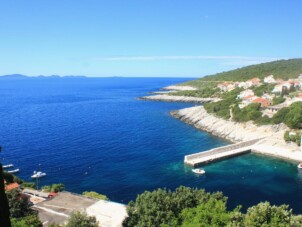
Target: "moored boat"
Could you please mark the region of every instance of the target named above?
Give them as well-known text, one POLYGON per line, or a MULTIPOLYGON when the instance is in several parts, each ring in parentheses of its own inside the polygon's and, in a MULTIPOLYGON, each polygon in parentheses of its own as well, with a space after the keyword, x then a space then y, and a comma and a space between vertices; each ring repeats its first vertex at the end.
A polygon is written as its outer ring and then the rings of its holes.
POLYGON ((39 172, 34 171, 34 174, 30 177, 33 178, 40 178, 47 175, 45 174, 47 173, 39 172))
POLYGON ((8 165, 3 165, 4 170, 5 168, 9 168, 15 166, 12 164, 6 164, 8 165))
POLYGON ((20 171, 20 169, 13 169, 15 170, 6 171, 9 173, 16 173, 20 171))
POLYGON ((197 174, 201 175, 205 174, 205 170, 201 168, 196 168, 198 169, 192 169, 192 173, 193 172, 197 174))
POLYGON ((297 168, 300 169, 302 169, 302 163, 298 164, 297 168))

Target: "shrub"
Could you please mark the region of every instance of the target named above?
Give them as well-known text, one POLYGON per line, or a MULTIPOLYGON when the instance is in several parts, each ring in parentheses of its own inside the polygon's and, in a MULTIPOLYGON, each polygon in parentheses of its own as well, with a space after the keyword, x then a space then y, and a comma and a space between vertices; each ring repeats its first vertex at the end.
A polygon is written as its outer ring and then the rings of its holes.
POLYGON ((93 198, 104 200, 109 200, 107 196, 103 195, 93 191, 86 191, 82 193, 85 197, 86 196, 93 198))
POLYGON ((284 123, 289 127, 295 129, 301 129, 302 127, 302 102, 295 102, 290 106, 290 110, 289 111, 286 115, 284 119, 284 123))
POLYGON ((273 105, 276 105, 282 103, 286 100, 284 97, 280 96, 275 96, 277 97, 274 97, 272 101, 273 101, 273 105))
POLYGON ((19 218, 35 214, 37 212, 31 209, 28 197, 22 196, 20 192, 18 190, 14 189, 14 190, 7 191, 6 193, 8 200, 9 207, 10 211, 11 217, 15 218, 19 218))
POLYGON ((24 182, 20 185, 24 188, 28 188, 35 189, 36 188, 36 184, 32 182, 24 182))
POLYGON ((273 116, 272 120, 274 124, 279 124, 283 122, 284 122, 285 117, 290 110, 290 108, 286 107, 285 107, 281 109, 273 116))
POLYGON ((71 214, 66 225, 66 227, 98 227, 98 223, 95 217, 88 216, 87 213, 83 212, 80 212, 78 211, 71 214))

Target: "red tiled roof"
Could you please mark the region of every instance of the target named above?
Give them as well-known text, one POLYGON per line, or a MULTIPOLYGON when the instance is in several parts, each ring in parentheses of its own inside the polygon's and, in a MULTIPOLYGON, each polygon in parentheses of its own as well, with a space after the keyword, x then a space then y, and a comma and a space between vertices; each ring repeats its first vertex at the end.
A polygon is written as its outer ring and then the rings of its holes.
POLYGON ((253 95, 249 95, 245 97, 242 98, 245 99, 249 99, 255 96, 253 95))
POLYGON ((5 186, 5 190, 10 190, 19 188, 19 184, 17 183, 13 183, 9 184, 5 186))

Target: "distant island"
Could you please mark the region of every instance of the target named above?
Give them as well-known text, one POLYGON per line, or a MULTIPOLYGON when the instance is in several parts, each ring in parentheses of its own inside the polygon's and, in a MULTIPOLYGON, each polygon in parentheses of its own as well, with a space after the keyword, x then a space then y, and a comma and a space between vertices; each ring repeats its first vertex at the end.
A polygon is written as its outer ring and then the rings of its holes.
POLYGON ((65 75, 67 76, 53 75, 47 76, 43 75, 35 76, 31 76, 20 74, 10 74, 8 75, 4 75, 0 76, 0 79, 19 79, 36 78, 87 78, 86 76, 80 75, 65 75))
POLYGON ((151 96, 142 97, 142 99, 148 100, 167 101, 178 101, 204 103, 202 105, 171 112, 172 115, 196 127, 233 142, 239 142, 262 138, 264 139, 257 143, 258 147, 258 152, 261 153, 298 161, 302 161, 302 152, 300 151, 302 122, 302 59, 289 59, 254 65, 245 67, 230 71, 207 76, 199 79, 167 87, 151 96))

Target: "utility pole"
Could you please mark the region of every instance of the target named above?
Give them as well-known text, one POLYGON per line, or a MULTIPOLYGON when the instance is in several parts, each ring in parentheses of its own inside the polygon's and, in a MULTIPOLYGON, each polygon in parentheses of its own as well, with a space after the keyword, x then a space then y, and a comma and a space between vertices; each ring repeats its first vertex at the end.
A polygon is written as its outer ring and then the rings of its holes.
MULTIPOLYGON (((4 178, 2 165, 0 162, 0 226, 7 227, 11 227, 10 219, 10 215, 8 201, 5 192, 4 178)), ((0 145, 0 152, 2 150, 0 145)))

